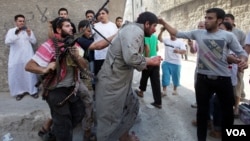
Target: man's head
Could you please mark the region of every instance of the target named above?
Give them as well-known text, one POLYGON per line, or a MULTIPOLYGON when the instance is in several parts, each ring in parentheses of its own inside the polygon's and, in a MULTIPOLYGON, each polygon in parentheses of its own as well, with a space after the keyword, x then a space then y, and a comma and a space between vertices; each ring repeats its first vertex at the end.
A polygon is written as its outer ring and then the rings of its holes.
POLYGON ((123 18, 121 17, 117 17, 116 20, 115 25, 116 23, 117 28, 120 28, 121 27, 123 22, 123 18))
POLYGON ((225 17, 224 22, 227 22, 231 24, 232 25, 234 25, 234 21, 235 17, 231 14, 226 14, 225 17))
POLYGON ((99 22, 106 23, 109 21, 108 16, 109 12, 107 8, 102 8, 104 9, 101 9, 100 13, 99 11, 98 20, 99 22))
POLYGON ((94 18, 95 14, 96 13, 92 10, 87 10, 85 13, 85 18, 88 20, 92 20, 94 18))
POLYGON ((233 26, 228 22, 222 22, 219 26, 220 29, 228 31, 232 31, 233 26))
POLYGON ((220 23, 222 23, 224 19, 225 15, 225 13, 223 9, 217 8, 211 8, 206 11, 205 22, 205 27, 207 31, 212 32, 217 31, 220 23))
POLYGON ((201 21, 199 22, 197 27, 199 28, 197 29, 205 29, 205 22, 203 21, 201 21))
POLYGON ((90 38, 92 35, 91 29, 89 25, 89 21, 87 20, 83 20, 79 22, 78 27, 78 31, 80 32, 84 32, 83 35, 84 36, 87 38, 90 38))
POLYGON ((170 39, 173 41, 177 40, 176 39, 176 36, 172 34, 168 34, 170 35, 170 39))
POLYGON ((144 33, 146 37, 149 37, 157 30, 155 29, 158 23, 158 19, 156 15, 150 12, 144 12, 142 13, 141 13, 137 19, 137 21, 136 22, 140 24, 143 24, 144 26, 144 33))
POLYGON ((60 17, 62 17, 67 19, 68 17, 68 10, 65 8, 60 8, 58 11, 59 18, 60 17))
POLYGON ((19 28, 23 27, 25 24, 25 17, 26 16, 19 14, 14 17, 14 18, 16 26, 19 28))
POLYGON ((51 22, 52 24, 53 29, 54 33, 59 34, 60 34, 62 38, 64 38, 69 35, 73 35, 73 29, 72 27, 69 19, 66 19, 62 17, 59 17, 55 19, 51 22))

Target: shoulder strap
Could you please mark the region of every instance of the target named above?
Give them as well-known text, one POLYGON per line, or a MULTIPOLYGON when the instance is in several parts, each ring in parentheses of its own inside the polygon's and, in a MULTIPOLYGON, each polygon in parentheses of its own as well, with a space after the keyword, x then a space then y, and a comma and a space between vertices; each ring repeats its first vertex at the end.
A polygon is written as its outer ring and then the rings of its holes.
POLYGON ((60 47, 58 45, 58 39, 55 37, 52 38, 52 39, 55 49, 55 53, 56 67, 56 83, 59 82, 60 75, 61 71, 60 62, 60 54, 61 56, 60 47))

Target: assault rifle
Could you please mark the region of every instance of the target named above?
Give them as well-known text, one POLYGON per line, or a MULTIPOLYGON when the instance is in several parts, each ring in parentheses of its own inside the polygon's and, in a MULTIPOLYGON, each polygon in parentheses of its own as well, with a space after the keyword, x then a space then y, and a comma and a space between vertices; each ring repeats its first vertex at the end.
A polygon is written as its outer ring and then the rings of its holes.
POLYGON ((110 44, 112 43, 108 40, 107 39, 107 38, 102 35, 98 30, 96 30, 93 23, 94 23, 95 19, 97 19, 98 16, 100 12, 109 2, 109 0, 107 0, 102 6, 96 13, 94 17, 90 20, 89 19, 88 27, 90 27, 90 29, 96 31, 94 32, 100 35, 100 36, 110 44))
MULTIPOLYGON (((71 47, 75 44, 78 39, 79 38, 83 36, 84 32, 85 31, 78 33, 77 33, 73 35, 69 36, 66 37, 63 41, 64 44, 62 46, 58 46, 58 39, 54 38, 52 38, 53 42, 54 42, 55 50, 56 69, 57 70, 51 71, 41 76, 40 77, 38 81, 35 85, 37 87, 41 90, 39 90, 40 92, 38 93, 42 93, 42 96, 44 100, 48 94, 48 90, 50 90, 54 88, 56 86, 51 86, 51 85, 53 81, 57 81, 58 82, 60 76, 61 70, 60 66, 60 62, 65 56, 69 51, 69 47, 71 47), (61 48, 64 48, 63 52, 61 52, 61 48)), ((78 67, 85 77, 95 79, 95 78, 94 74, 87 70, 80 67, 78 67)), ((65 102, 61 102, 57 104, 60 105, 61 105, 65 102)), ((74 62, 78 65, 76 66, 80 66, 81 65, 77 64, 79 62, 74 62)), ((74 94, 69 94, 71 95, 75 94, 73 93, 74 94)), ((70 97, 66 98, 69 99, 70 97)), ((64 101, 66 101, 65 99, 64 101)))
MULTIPOLYGON (((56 78, 58 81, 60 74, 60 65, 59 61, 63 58, 60 58, 65 55, 60 56, 60 49, 63 48, 65 49, 63 53, 64 54, 66 54, 68 52, 68 48, 73 46, 79 38, 83 36, 84 32, 83 30, 82 32, 74 34, 75 35, 68 36, 63 40, 64 45, 56 47, 56 71, 49 72, 49 73, 42 76, 41 77, 39 81, 34 85, 38 88, 45 79, 46 86, 43 86, 42 88, 42 92, 43 98, 44 100, 47 95, 45 94, 48 94, 48 87, 50 87, 50 83, 55 79, 55 74, 57 78, 56 78)), ((90 27, 92 29, 104 39, 110 44, 112 43, 104 37, 99 31, 95 29, 93 24, 90 20, 89 22, 89 25, 86 27, 90 27)), ((80 67, 80 71, 84 73, 87 76, 89 76, 95 79, 95 78, 94 74, 93 74, 86 69, 81 69, 80 67)), ((64 100, 56 104, 59 106, 62 106, 71 96, 75 94, 73 91, 71 94, 67 96, 64 100)), ((108 4, 109 0, 107 0, 98 11, 95 16, 94 18, 97 18, 98 15, 103 8, 108 4)), ((56 41, 57 43, 56 39, 53 39, 55 43, 56 41)), ((78 63, 77 65, 79 66, 78 63)))

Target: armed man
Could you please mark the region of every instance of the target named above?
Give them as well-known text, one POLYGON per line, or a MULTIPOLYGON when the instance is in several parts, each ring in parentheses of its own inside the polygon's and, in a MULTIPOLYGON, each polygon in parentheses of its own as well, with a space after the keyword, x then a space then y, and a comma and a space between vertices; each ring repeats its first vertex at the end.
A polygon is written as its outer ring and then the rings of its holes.
POLYGON ((79 93, 75 93, 78 89, 79 83, 79 74, 80 70, 86 69, 86 65, 85 61, 82 56, 83 52, 81 50, 79 45, 72 43, 69 46, 63 42, 68 37, 73 35, 72 27, 69 20, 64 18, 59 17, 52 21, 52 24, 56 26, 54 37, 51 39, 49 39, 39 47, 35 54, 32 58, 27 64, 25 68, 28 71, 46 76, 43 80, 44 89, 45 89, 43 96, 47 102, 51 111, 52 121, 53 119, 53 124, 51 132, 54 136, 56 141, 72 141, 73 135, 73 129, 82 119, 84 115, 84 106, 82 101, 80 98, 79 93))

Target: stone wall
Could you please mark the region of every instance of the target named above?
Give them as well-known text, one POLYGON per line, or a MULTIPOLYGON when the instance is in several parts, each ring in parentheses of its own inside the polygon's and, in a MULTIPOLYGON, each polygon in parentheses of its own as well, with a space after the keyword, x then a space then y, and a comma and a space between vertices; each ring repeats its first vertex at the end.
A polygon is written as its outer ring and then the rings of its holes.
MULTIPOLYGON (((149 11, 153 12, 157 15, 159 15, 165 19, 172 25, 178 29, 182 30, 186 30, 195 29, 197 25, 197 22, 204 19, 206 9, 214 7, 222 8, 224 9, 226 13, 232 13, 235 17, 235 22, 237 27, 241 29, 246 33, 250 30, 250 1, 248 0, 159 0, 155 1, 147 0, 133 0, 137 5, 142 3, 142 5, 137 6, 139 7, 143 7, 145 11, 149 11)), ((141 12, 139 11, 133 10, 136 12, 133 14, 137 15, 141 12)))
MULTIPOLYGON (((159 16, 163 17, 168 23, 177 29, 182 31, 186 31, 196 29, 198 21, 204 20, 206 10, 213 7, 223 8, 226 13, 232 13, 235 17, 235 21, 236 27, 242 30, 247 34, 250 30, 250 0, 127 0, 127 3, 125 11, 125 18, 131 19, 132 14, 136 21, 136 18, 141 12, 148 11, 152 12, 159 16)), ((156 34, 160 33, 159 32, 160 26, 157 26, 156 34)), ((163 32, 164 36, 169 36, 167 32, 163 32)), ((164 47, 160 44, 159 48, 161 49, 164 47)), ((187 53, 190 55, 192 53, 187 53)), ((250 58, 249 61, 250 64, 250 58)))
MULTIPOLYGON (((84 19, 85 15, 84 15, 86 10, 91 9, 96 11, 108 0, 1 0, 0 11, 1 15, 0 26, 0 78, 0 91, 8 91, 7 70, 7 66, 9 50, 7 46, 4 43, 5 36, 8 29, 14 27, 14 16, 17 14, 22 14, 26 16, 27 26, 31 28, 35 34, 36 38, 37 38, 38 42, 34 49, 44 41, 46 40, 47 36, 47 22, 53 19, 58 16, 57 12, 59 8, 64 7, 68 9, 70 18, 75 24, 77 26, 80 20, 84 19)), ((113 22, 117 16, 123 16, 126 0, 111 0, 107 6, 110 12, 110 18, 113 22)))
POLYGON ((180 29, 186 30, 196 28, 197 22, 197 21, 204 20, 204 17, 206 9, 214 7, 222 8, 224 9, 226 13, 231 13, 235 16, 235 20, 236 26, 237 27, 241 29, 245 32, 248 32, 250 28, 249 23, 249 9, 250 1, 246 0, 230 0, 232 1, 226 0, 194 0, 190 1, 190 0, 186 3, 173 8, 168 9, 164 9, 161 13, 161 15, 173 25, 180 29))

